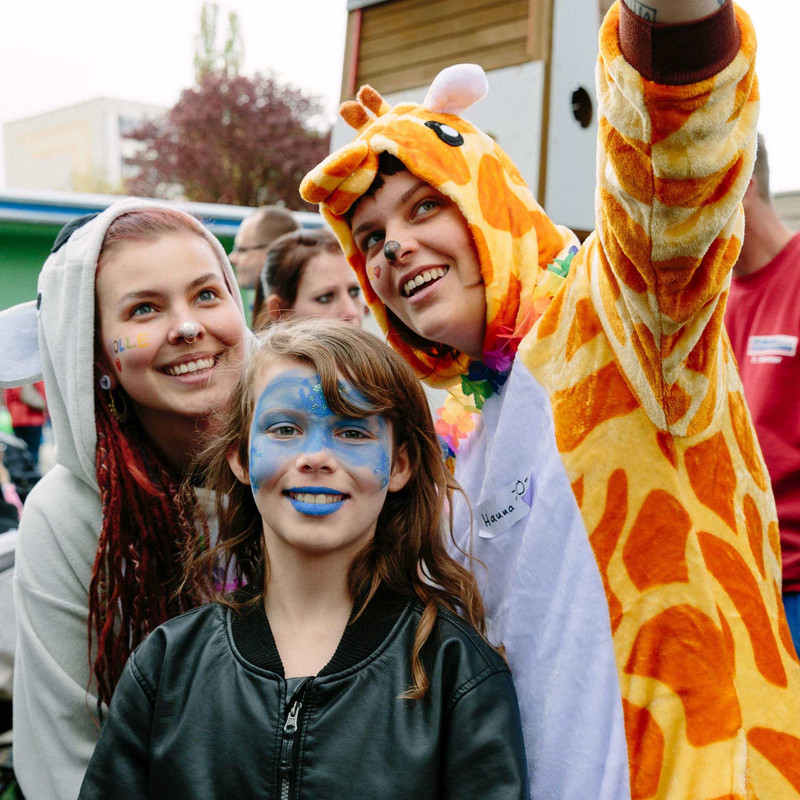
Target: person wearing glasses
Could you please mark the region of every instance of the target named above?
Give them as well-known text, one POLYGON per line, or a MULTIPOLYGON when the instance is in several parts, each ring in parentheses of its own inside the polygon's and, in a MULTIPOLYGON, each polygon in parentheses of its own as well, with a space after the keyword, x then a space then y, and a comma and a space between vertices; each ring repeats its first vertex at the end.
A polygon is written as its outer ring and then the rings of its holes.
POLYGON ((280 206, 269 205, 260 207, 242 221, 235 237, 233 249, 229 257, 236 273, 238 283, 241 289, 251 290, 256 287, 260 271, 264 264, 267 248, 281 235, 297 230, 299 226, 291 212, 280 206))

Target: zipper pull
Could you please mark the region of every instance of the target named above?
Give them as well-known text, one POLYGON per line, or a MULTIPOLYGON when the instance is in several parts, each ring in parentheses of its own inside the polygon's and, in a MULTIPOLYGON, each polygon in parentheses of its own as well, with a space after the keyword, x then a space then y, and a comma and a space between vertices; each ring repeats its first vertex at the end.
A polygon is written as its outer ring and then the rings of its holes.
POLYGON ((299 698, 295 699, 287 717, 283 730, 285 736, 289 737, 293 736, 297 729, 297 722, 302 704, 299 698))

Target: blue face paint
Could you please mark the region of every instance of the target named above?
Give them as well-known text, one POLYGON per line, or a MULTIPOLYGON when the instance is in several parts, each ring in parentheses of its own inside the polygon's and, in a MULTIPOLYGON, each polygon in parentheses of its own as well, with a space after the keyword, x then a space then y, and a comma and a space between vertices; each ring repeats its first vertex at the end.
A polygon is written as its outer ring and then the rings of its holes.
MULTIPOLYGON (((297 485, 285 486, 282 490, 298 512, 314 516, 330 514, 342 507, 348 496, 334 487, 340 481, 332 478, 332 487, 323 484, 331 469, 301 471, 300 466, 308 464, 307 458, 317 459, 323 456, 369 491, 381 492, 387 486, 391 472, 391 438, 388 425, 382 417, 375 415, 359 419, 351 419, 334 414, 327 405, 318 376, 310 376, 307 371, 289 369, 281 373, 267 385, 257 403, 250 432, 250 482, 254 493, 288 470, 297 469, 297 485), (302 477, 313 472, 313 478, 307 483, 302 477)), ((343 385, 342 390, 358 404, 365 400, 351 387, 343 385)))

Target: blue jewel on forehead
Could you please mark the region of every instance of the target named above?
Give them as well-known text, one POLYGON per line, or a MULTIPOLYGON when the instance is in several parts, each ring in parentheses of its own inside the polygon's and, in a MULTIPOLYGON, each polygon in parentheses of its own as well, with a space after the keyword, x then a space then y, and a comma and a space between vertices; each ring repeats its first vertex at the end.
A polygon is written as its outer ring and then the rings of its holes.
MULTIPOLYGON (((318 382, 310 386, 307 390, 301 390, 301 401, 309 413, 316 415, 331 413, 325 398, 321 383, 318 382)), ((306 384, 310 384, 309 380, 306 384)))

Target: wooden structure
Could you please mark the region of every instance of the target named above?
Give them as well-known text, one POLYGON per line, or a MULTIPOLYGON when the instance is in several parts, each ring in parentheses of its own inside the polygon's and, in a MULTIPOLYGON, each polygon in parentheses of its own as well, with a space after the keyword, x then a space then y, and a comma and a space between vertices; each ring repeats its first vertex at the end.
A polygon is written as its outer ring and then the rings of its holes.
POLYGON ((365 82, 387 94, 429 84, 440 70, 456 62, 480 63, 486 71, 538 60, 546 60, 549 52, 549 15, 552 0, 400 0, 353 9, 349 14, 342 96, 350 96, 365 82))
MULTIPOLYGON (((593 227, 596 125, 594 79, 599 21, 612 0, 348 0, 348 19, 341 99, 350 100, 361 85, 370 84, 392 104, 401 100, 421 102, 430 83, 443 67, 464 62, 481 64, 489 77, 490 95, 465 113, 466 117, 496 138, 516 163, 532 190, 554 219, 584 234, 593 227)), ((335 128, 331 145, 335 148, 350 140, 354 133, 340 121, 335 128)))

